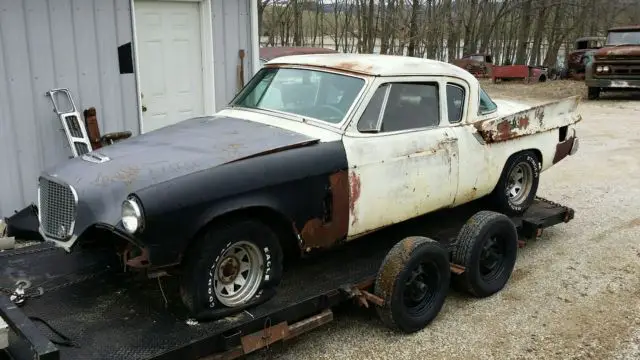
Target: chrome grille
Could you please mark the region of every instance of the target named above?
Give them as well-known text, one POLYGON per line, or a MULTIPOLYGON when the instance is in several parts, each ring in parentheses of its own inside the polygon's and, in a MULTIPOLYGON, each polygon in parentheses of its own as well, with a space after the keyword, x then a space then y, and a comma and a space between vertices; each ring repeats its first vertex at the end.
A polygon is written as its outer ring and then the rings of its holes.
POLYGON ((89 149, 85 143, 74 141, 74 146, 78 155, 82 155, 88 153, 89 151, 89 149))
POLYGON ((72 137, 78 137, 82 138, 83 136, 82 131, 80 127, 81 125, 79 122, 77 117, 73 115, 71 115, 65 118, 70 133, 72 137))
POLYGON ((72 233, 75 222, 76 210, 76 201, 75 196, 71 188, 67 185, 61 184, 44 178, 40 178, 39 183, 39 196, 38 203, 39 219, 43 232, 49 237, 61 240, 66 240, 72 233))

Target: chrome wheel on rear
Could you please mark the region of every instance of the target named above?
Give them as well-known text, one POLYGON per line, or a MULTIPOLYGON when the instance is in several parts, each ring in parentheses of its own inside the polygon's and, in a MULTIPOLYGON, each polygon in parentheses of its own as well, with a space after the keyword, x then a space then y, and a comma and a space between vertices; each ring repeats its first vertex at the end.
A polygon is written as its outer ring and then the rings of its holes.
POLYGON ((533 183, 533 170, 528 162, 522 162, 513 167, 509 175, 506 190, 506 194, 510 202, 514 205, 519 206, 527 199, 531 191, 533 183))

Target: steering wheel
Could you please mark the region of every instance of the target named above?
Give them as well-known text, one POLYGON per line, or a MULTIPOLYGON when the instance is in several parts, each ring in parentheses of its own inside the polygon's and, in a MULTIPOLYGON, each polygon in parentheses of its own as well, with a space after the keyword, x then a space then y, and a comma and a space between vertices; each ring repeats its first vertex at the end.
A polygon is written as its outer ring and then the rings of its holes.
POLYGON ((343 111, 334 106, 327 104, 323 104, 325 105, 321 105, 320 108, 327 108, 335 112, 338 117, 341 118, 344 116, 343 111))

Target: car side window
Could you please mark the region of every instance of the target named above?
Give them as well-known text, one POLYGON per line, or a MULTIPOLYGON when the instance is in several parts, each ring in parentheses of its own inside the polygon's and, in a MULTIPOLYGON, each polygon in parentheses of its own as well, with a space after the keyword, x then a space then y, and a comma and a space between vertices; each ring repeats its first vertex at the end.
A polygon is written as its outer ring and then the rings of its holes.
POLYGON ((450 124, 459 123, 462 119, 464 106, 465 94, 465 90, 461 87, 452 83, 448 83, 446 89, 447 102, 448 116, 448 120, 450 124))
POLYGON ((490 113, 496 110, 497 109, 497 105, 493 102, 487 93, 481 88, 479 88, 479 113, 481 114, 485 114, 490 113))
POLYGON ((358 131, 363 132, 389 132, 407 130, 434 126, 438 126, 440 122, 438 83, 391 83, 382 85, 378 88, 358 122, 358 131), (381 119, 379 130, 377 123, 381 119), (382 119, 378 118, 382 113, 382 119))

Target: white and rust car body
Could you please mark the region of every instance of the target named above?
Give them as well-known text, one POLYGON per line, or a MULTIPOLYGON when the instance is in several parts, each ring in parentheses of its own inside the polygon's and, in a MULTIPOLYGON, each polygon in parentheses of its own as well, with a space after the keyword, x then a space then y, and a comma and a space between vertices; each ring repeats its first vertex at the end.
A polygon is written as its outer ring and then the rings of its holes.
POLYGON ((559 161, 578 150, 578 140, 574 126, 582 118, 576 110, 580 97, 573 97, 537 106, 497 99, 491 100, 473 75, 455 65, 432 60, 399 56, 352 54, 313 54, 281 57, 267 63, 266 67, 313 69, 360 77, 365 81, 365 85, 342 121, 333 124, 308 118, 298 122, 285 122, 268 116, 233 108, 223 110, 220 115, 244 118, 281 127, 319 139, 323 142, 342 141, 348 165, 349 205, 348 239, 352 239, 377 229, 443 208, 457 206, 485 196, 495 188, 508 158, 515 153, 525 150, 534 150, 541 159, 541 171, 545 171, 559 161), (438 85, 439 113, 440 122, 432 126, 389 132, 359 131, 358 124, 378 88, 387 83, 433 83, 438 85), (447 86, 453 86, 464 91, 459 121, 450 123, 447 86), (496 108, 485 111, 481 109, 481 96, 483 101, 493 102, 496 108))
POLYGON ((39 214, 42 237, 69 251, 80 238, 93 236, 92 228, 106 229, 144 252, 138 261, 126 262, 132 266, 164 267, 178 264, 192 239, 216 217, 258 208, 287 229, 301 251, 331 247, 375 230, 440 209, 460 205, 492 193, 510 156, 527 149, 537 153, 541 172, 579 149, 574 126, 581 118, 577 112, 578 96, 534 107, 501 100, 492 101, 472 74, 450 63, 402 56, 352 54, 316 54, 279 57, 267 63, 227 107, 213 116, 192 119, 135 137, 70 160, 44 171, 39 180, 39 214), (285 79, 279 85, 293 100, 304 102, 304 113, 285 106, 263 104, 257 86, 272 86, 266 77, 281 73, 285 79), (135 227, 127 229, 121 210, 135 202, 135 227), (247 106, 244 100, 259 93, 258 106, 247 106), (399 112, 414 111, 405 115, 386 115, 393 105, 399 112), (402 123, 412 119, 431 120, 414 126, 402 123), (311 76, 322 80, 304 85, 303 78, 311 76), (415 85, 422 93, 411 95, 415 85))

